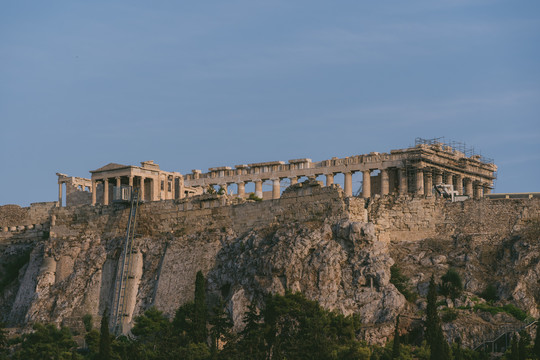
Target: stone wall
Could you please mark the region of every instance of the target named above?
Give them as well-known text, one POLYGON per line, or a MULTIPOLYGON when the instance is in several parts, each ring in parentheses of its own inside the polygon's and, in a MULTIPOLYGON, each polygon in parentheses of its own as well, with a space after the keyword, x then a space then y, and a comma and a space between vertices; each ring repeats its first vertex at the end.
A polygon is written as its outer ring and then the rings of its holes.
POLYGON ((449 237, 456 234, 489 235, 505 236, 522 225, 529 219, 538 217, 540 213, 540 199, 467 200, 453 203, 441 198, 408 197, 389 197, 379 198, 368 205, 369 221, 374 223, 379 239, 387 241, 413 241, 433 237, 449 237))
POLYGON ((41 202, 39 203, 33 203, 28 207, 23 208, 16 205, 8 205, 0 206, 0 230, 5 230, 6 226, 8 228, 33 225, 42 224, 48 221, 51 210, 57 206, 57 202, 41 202))
MULTIPOLYGON (((134 273, 129 282, 128 320, 154 305, 171 317, 178 306, 192 299, 196 272, 200 270, 209 277, 209 288, 218 291, 223 284, 232 284, 229 299, 232 312, 239 316, 257 287, 270 291, 289 289, 301 290, 327 307, 349 313, 360 308, 366 315, 388 311, 386 315, 366 317, 366 321, 388 321, 404 304, 388 281, 392 257, 410 265, 409 274, 418 273, 418 262, 442 272, 447 269, 432 259, 448 254, 447 248, 425 250, 421 244, 406 251, 401 250, 414 243, 436 238, 453 245, 463 235, 477 237, 482 241, 500 241, 540 214, 540 199, 520 200, 487 200, 452 203, 437 198, 388 196, 369 199, 346 197, 339 186, 321 187, 313 181, 290 186, 279 199, 257 202, 227 196, 205 195, 178 200, 170 200, 142 203, 138 218, 134 273), (243 263, 242 274, 235 281, 236 262, 243 263), (377 299, 382 304, 367 301, 358 306, 360 299, 377 299), (426 262, 419 255, 425 253, 426 262)), ((50 208, 46 204, 34 207, 31 217, 28 208, 19 219, 50 217, 50 228, 25 228, 20 231, 0 233, 2 253, 7 255, 21 244, 32 244, 31 261, 20 273, 20 285, 13 285, 4 303, 5 320, 12 324, 38 321, 64 323, 90 313, 97 319, 105 309, 111 307, 129 212, 127 204, 50 208)), ((534 306, 528 289, 521 302, 534 306)), ((427 282, 426 276, 417 278, 418 288, 427 282)), ((531 275, 526 285, 527 290, 536 278, 531 275)), ((472 280, 467 278, 467 287, 473 288, 472 280)), ((480 262, 477 272, 484 271, 480 262)), ((526 264, 521 272, 530 271, 526 264)), ((388 323, 390 333, 394 324, 388 323)))

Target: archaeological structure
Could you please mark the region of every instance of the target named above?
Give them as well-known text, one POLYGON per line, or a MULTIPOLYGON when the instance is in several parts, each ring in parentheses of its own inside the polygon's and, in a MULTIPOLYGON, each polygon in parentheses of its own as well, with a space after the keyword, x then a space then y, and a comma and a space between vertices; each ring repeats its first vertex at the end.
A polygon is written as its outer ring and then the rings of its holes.
POLYGON ((415 146, 406 149, 392 150, 388 153, 372 152, 368 154, 312 162, 309 158, 288 160, 288 163, 277 161, 211 168, 205 173, 193 169, 191 174, 182 175, 178 172, 163 171, 154 161, 143 161, 140 166, 123 165, 111 163, 91 172, 91 179, 72 177, 58 173, 59 195, 59 204, 63 203, 63 187, 65 183, 66 205, 100 204, 108 205, 111 201, 125 199, 126 195, 125 189, 131 187, 140 189, 140 197, 145 201, 155 201, 173 199, 180 199, 205 192, 210 187, 219 186, 229 194, 235 184, 237 197, 246 197, 246 184, 254 182, 255 188, 254 196, 263 199, 278 199, 281 194, 281 180, 288 179, 291 185, 297 183, 299 178, 315 179, 319 176, 325 176, 325 186, 333 185, 335 175, 344 174, 344 191, 346 196, 353 196, 352 175, 357 172, 361 172, 363 177, 360 197, 369 198, 377 194, 383 195, 394 194, 404 195, 409 194, 430 196, 434 185, 441 184, 452 185, 457 194, 477 199, 492 191, 497 168, 492 161, 474 153, 467 154, 466 148, 453 147, 434 140, 417 139, 415 146), (272 181, 272 191, 263 193, 262 183, 272 181))
MULTIPOLYGON (((510 315, 477 313, 479 296, 489 284, 496 287, 501 304, 514 304, 532 317, 540 316, 539 274, 540 193, 491 194, 497 169, 493 162, 456 143, 419 139, 409 148, 313 162, 302 159, 210 168, 206 173, 194 169, 190 174, 162 170, 151 160, 136 166, 111 163, 91 172, 91 179, 58 174, 59 201, 35 203, 25 209, 15 205, 0 206, 0 321, 22 330, 37 322, 68 326, 82 333, 82 318, 91 314, 97 327, 104 312, 109 310, 111 330, 116 334, 129 332, 136 318, 153 305, 171 319, 179 306, 193 300, 196 273, 200 270, 207 279, 206 290, 210 305, 223 304, 234 324, 234 332, 243 329, 243 317, 250 304, 263 307, 266 294, 283 294, 287 291, 302 292, 307 298, 319 302, 325 309, 361 317, 361 337, 371 343, 383 343, 393 335, 396 316, 407 315, 413 319, 423 310, 431 275, 441 278, 451 267, 463 277, 464 296, 445 303, 459 314, 457 319, 442 326, 448 340, 461 336, 464 346, 475 348, 486 341, 500 337, 502 331, 518 331, 526 324, 510 315), (409 279, 408 285, 418 300, 407 299, 392 281, 392 267, 395 263, 409 279), (439 189, 449 189, 453 197, 448 197, 439 189)), ((411 320, 406 329, 413 331, 417 320, 411 320)))

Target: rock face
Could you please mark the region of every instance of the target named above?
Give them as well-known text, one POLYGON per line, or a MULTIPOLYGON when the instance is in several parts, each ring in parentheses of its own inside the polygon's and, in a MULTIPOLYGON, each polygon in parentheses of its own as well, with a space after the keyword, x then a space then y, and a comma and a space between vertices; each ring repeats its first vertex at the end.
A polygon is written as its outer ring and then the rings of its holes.
MULTIPOLYGON (((422 296, 432 273, 439 277, 452 266, 462 275, 466 291, 478 294, 490 283, 496 284, 501 300, 510 301, 538 317, 540 267, 540 232, 537 228, 540 200, 468 201, 464 203, 451 203, 431 198, 386 197, 369 201, 357 198, 346 198, 338 186, 322 187, 316 183, 304 183, 291 186, 278 201, 248 202, 217 195, 207 195, 183 200, 146 203, 140 206, 132 272, 128 284, 127 329, 135 317, 154 305, 171 317, 180 305, 193 299, 196 272, 201 270, 207 278, 208 300, 214 303, 224 300, 238 330, 242 327, 242 317, 251 301, 262 306, 265 294, 300 291, 326 308, 348 314, 359 313, 365 327, 362 334, 369 342, 381 342, 392 334, 395 317, 401 313, 414 313, 422 308, 422 301, 411 305, 390 282, 390 268, 395 262, 411 280, 412 287, 422 296)), ((33 322, 52 322, 77 327, 85 314, 92 314, 97 324, 105 309, 112 310, 119 262, 129 210, 123 204, 105 207, 84 206, 51 209, 49 222, 42 228, 13 232, 0 232, 0 264, 8 266, 10 257, 25 251, 30 252, 30 260, 18 269, 19 276, 2 289, 0 308, 4 319, 10 326, 26 326, 33 322)), ((454 336, 467 326, 458 321, 445 327, 448 336, 454 336)))

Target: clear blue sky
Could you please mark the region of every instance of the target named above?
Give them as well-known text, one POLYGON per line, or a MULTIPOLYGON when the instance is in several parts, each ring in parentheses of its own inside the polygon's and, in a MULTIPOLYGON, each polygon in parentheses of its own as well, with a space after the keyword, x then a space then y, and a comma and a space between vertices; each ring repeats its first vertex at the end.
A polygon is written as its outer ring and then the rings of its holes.
POLYGON ((17 1, 4 2, 0 14, 0 147, 1 155, 0 204, 21 204, 57 200, 56 171, 89 178, 89 171, 111 162, 138 165, 140 161, 154 159, 163 169, 184 172, 217 166, 308 157, 317 160, 408 147, 416 137, 441 137, 466 142, 494 159, 499 168, 495 192, 540 191, 540 4, 539 0, 507 1, 487 0, 361 1, 232 0, 228 1, 17 1))

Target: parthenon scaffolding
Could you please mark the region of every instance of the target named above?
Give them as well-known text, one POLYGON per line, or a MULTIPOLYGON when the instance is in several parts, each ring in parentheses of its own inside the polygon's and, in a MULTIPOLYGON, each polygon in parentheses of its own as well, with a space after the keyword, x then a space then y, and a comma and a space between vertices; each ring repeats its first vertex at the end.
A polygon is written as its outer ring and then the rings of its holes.
POLYGON ((205 173, 195 169, 189 174, 183 175, 178 172, 169 172, 161 170, 153 161, 142 162, 140 167, 111 163, 91 172, 91 179, 77 178, 57 173, 59 186, 59 204, 62 204, 62 185, 66 183, 66 206, 97 203, 108 205, 114 197, 115 189, 125 186, 138 187, 143 201, 155 201, 182 198, 203 193, 208 187, 219 186, 228 192, 230 185, 236 185, 236 197, 247 197, 245 189, 247 183, 255 183, 255 196, 265 199, 279 199, 281 192, 281 180, 288 179, 291 185, 297 183, 299 178, 305 177, 315 179, 320 176, 325 176, 325 186, 333 185, 336 174, 344 174, 344 192, 346 196, 353 196, 352 175, 359 171, 363 174, 361 197, 368 198, 378 194, 382 196, 391 194, 402 195, 431 196, 434 185, 443 184, 452 185, 459 195, 466 195, 470 198, 478 199, 491 192, 496 176, 497 167, 491 159, 485 158, 459 143, 454 147, 437 139, 421 139, 417 138, 413 147, 382 153, 372 152, 368 154, 326 160, 315 162, 307 158, 289 160, 288 163, 277 161, 211 168, 205 173), (272 181, 272 190, 269 194, 263 193, 262 184, 266 181, 272 181))

